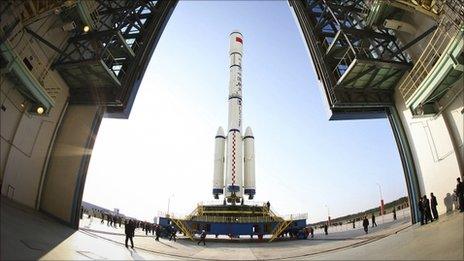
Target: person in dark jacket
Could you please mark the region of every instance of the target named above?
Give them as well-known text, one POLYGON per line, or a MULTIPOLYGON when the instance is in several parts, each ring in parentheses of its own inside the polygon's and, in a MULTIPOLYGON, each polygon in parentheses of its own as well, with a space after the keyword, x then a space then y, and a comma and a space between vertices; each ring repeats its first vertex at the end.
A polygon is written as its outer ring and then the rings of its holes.
POLYGON ((432 215, 433 213, 433 218, 434 220, 438 220, 439 216, 438 217, 437 204, 438 206, 437 200, 433 193, 431 193, 430 196, 431 196, 430 200, 432 215))
POLYGON ((202 230, 202 233, 200 235, 200 239, 197 244, 199 245, 202 241, 205 247, 206 244, 205 243, 206 234, 207 235, 205 230, 202 230))
POLYGON ((158 241, 159 241, 160 233, 161 235, 161 230, 159 225, 156 225, 156 227, 155 232, 156 236, 155 240, 158 241))
POLYGON ((459 177, 457 179, 457 183, 455 192, 459 203, 460 212, 464 212, 464 183, 462 182, 461 181, 459 177))
POLYGON ((375 220, 375 215, 373 212, 371 216, 372 222, 372 227, 375 227, 373 226, 377 227, 377 224, 375 220))
POLYGON ((425 222, 423 221, 426 219, 425 216, 425 210, 423 200, 423 198, 419 198, 418 207, 418 209, 420 213, 420 221, 421 225, 424 225, 425 222))
POLYGON ((173 225, 170 231, 170 236, 169 241, 174 240, 176 243, 176 238, 177 230, 173 225))
POLYGON ((393 210, 393 219, 396 220, 397 219, 396 212, 396 207, 394 207, 393 210))
POLYGON ((125 225, 125 236, 126 234, 125 243, 126 249, 128 246, 128 240, 130 239, 131 244, 131 248, 134 248, 133 238, 135 233, 135 225, 133 221, 131 220, 129 220, 125 225))
POLYGON ((433 220, 431 215, 430 202, 428 198, 427 198, 425 194, 423 197, 424 210, 426 219, 426 225, 430 219, 431 223, 433 220))
POLYGON ((325 235, 328 235, 328 226, 326 223, 324 226, 324 231, 325 235))
POLYGON ((369 222, 366 215, 365 217, 364 215, 363 224, 364 230, 367 235, 368 232, 369 222))

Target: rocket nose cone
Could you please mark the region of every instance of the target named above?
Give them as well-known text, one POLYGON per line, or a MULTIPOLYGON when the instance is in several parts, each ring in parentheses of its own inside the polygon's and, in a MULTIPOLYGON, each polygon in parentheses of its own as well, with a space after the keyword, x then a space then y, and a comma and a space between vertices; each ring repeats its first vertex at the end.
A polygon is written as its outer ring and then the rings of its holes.
POLYGON ((245 132, 245 136, 253 136, 252 129, 249 127, 247 127, 245 132))
POLYGON ((233 30, 230 34, 230 35, 237 34, 242 35, 243 36, 241 32, 238 30, 233 30))
POLYGON ((217 132, 217 136, 224 136, 224 131, 222 127, 219 127, 217 132))

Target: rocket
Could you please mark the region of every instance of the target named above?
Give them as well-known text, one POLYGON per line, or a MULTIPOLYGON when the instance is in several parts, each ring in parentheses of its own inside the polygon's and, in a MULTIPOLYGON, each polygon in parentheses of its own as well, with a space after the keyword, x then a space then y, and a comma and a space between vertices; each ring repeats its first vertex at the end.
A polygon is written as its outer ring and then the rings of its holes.
POLYGON ((215 150, 213 182, 213 194, 214 198, 218 199, 219 195, 223 194, 226 201, 234 204, 243 201, 244 195, 248 195, 249 199, 253 199, 256 192, 255 181, 255 166, 254 143, 254 137, 251 128, 247 127, 244 136, 242 133, 242 68, 243 46, 243 35, 239 32, 232 32, 230 35, 230 52, 229 50, 230 64, 229 95, 228 100, 228 123, 227 134, 225 134, 223 129, 219 126, 215 139, 215 150))

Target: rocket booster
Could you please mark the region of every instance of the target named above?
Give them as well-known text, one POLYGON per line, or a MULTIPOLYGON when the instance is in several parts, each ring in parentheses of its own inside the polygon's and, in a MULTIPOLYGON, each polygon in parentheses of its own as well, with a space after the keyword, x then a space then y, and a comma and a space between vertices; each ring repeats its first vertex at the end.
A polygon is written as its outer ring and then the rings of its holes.
POLYGON ((250 200, 254 196, 255 190, 254 151, 254 138, 250 128, 248 127, 245 136, 242 133, 242 67, 243 45, 243 37, 241 33, 237 32, 230 33, 230 52, 229 50, 230 64, 229 95, 228 100, 228 126, 227 133, 225 136, 220 128, 216 136, 214 173, 213 184, 213 194, 216 199, 220 194, 224 194, 228 202, 237 203, 242 199, 244 194, 249 195, 250 200))

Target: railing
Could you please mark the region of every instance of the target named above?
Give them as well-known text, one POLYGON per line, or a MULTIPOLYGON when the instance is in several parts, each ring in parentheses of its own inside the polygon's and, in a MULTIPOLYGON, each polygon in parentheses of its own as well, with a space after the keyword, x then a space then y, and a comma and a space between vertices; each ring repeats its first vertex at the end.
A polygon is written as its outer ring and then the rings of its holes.
POLYGON ((172 221, 181 231, 183 233, 193 241, 194 241, 193 237, 193 233, 190 228, 189 228, 187 224, 185 224, 183 220, 173 218, 172 221))
POLYGON ((279 235, 285 231, 292 222, 292 220, 283 220, 276 226, 272 233, 272 237, 270 238, 269 242, 271 242, 276 239, 279 235))
POLYGON ((332 72, 334 76, 335 76, 337 81, 342 77, 348 68, 351 64, 356 58, 356 56, 352 49, 348 47, 345 53, 339 61, 332 72))
POLYGON ((283 219, 288 220, 301 220, 306 219, 308 218, 308 214, 306 213, 301 213, 299 214, 295 214, 287 215, 283 216, 283 219))
POLYGON ((422 54, 409 73, 400 84, 399 89, 405 101, 409 99, 419 87, 421 83, 425 80, 427 76, 431 71, 449 44, 457 37, 461 34, 459 27, 454 24, 449 18, 448 16, 443 16, 438 26, 431 39, 425 48, 422 54))
POLYGON ((258 223, 275 222, 274 218, 270 216, 255 216, 251 217, 235 216, 209 216, 206 215, 202 216, 196 216, 191 219, 193 221, 205 222, 226 223, 258 223))

